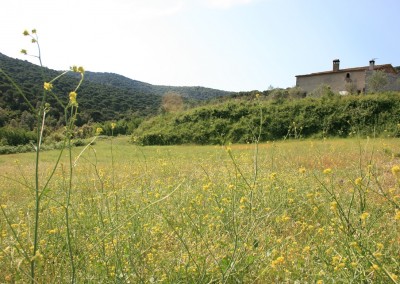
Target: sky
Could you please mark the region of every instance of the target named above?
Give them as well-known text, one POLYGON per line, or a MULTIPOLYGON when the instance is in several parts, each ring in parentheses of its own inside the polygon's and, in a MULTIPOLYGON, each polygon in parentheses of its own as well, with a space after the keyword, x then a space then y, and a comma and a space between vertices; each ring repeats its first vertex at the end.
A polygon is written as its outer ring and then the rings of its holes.
POLYGON ((265 90, 272 87, 288 88, 296 85, 295 75, 332 70, 332 59, 341 59, 340 68, 366 66, 371 59, 375 58, 377 64, 390 64, 400 67, 400 15, 400 1, 396 0, 175 0, 2 0, 0 23, 0 52, 10 57, 28 60, 37 64, 35 58, 22 55, 19 50, 26 49, 32 56, 37 54, 35 47, 22 33, 36 28, 42 53, 43 65, 55 70, 66 70, 73 65, 83 66, 87 70, 97 72, 112 72, 137 80, 157 85, 188 86, 200 86, 232 91, 265 90))

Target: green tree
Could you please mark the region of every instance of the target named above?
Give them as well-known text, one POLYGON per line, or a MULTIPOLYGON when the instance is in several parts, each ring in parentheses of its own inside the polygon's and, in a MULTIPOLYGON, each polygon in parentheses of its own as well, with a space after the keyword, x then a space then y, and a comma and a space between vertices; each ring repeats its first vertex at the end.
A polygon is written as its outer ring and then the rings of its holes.
POLYGON ((24 129, 27 130, 33 130, 36 122, 35 117, 33 114, 27 111, 23 111, 21 115, 19 127, 24 129))
POLYGON ((367 78, 367 89, 369 93, 372 93, 382 91, 388 83, 388 79, 386 73, 383 71, 379 70, 372 72, 372 75, 367 78))

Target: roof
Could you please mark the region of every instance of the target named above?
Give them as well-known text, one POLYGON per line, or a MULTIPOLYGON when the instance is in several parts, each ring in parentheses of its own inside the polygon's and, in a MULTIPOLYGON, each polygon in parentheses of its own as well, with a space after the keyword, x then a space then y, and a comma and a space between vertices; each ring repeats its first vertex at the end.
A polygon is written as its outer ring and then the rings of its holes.
MULTIPOLYGON (((358 67, 352 68, 340 69, 337 71, 332 71, 334 70, 307 74, 303 75, 296 75, 296 77, 301 77, 314 76, 330 74, 343 73, 351 72, 364 71, 368 71, 370 66, 365 66, 363 67, 358 67)), ((390 64, 385 64, 381 65, 374 65, 374 69, 372 70, 379 70, 388 73, 398 74, 395 68, 390 64)))

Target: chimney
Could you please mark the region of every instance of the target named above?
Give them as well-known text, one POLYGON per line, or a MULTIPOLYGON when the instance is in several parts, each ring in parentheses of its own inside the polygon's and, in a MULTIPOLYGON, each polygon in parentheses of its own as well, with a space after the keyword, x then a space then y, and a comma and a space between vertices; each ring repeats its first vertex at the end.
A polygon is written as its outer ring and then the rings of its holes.
POLYGON ((335 72, 339 71, 339 67, 340 61, 339 59, 335 59, 334 61, 333 59, 333 72, 335 72))
POLYGON ((373 59, 369 61, 369 70, 374 70, 375 60, 373 59))

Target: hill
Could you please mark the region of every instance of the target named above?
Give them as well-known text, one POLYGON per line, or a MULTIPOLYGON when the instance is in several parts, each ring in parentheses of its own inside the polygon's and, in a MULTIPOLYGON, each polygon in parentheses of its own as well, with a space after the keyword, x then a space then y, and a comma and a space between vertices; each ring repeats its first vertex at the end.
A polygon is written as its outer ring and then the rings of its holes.
POLYGON ((130 79, 121 75, 116 74, 112 73, 90 72, 86 72, 85 77, 86 80, 104 85, 112 86, 126 90, 134 90, 138 92, 146 94, 150 94, 162 96, 170 92, 176 93, 187 99, 202 100, 207 100, 215 98, 234 94, 234 92, 231 92, 215 89, 197 86, 188 87, 176 86, 172 86, 154 85, 147 83, 135 80, 130 79))
MULTIPOLYGON (((78 125, 82 125, 89 122, 102 122, 110 120, 116 120, 128 117, 134 114, 141 117, 151 116, 159 112, 162 101, 162 96, 172 92, 182 96, 185 101, 195 104, 201 101, 228 95, 233 93, 204 87, 188 87, 158 86, 130 79, 117 74, 109 73, 86 72, 84 81, 79 91, 78 103, 80 107, 78 125)), ((43 82, 48 81, 60 74, 61 72, 47 68, 43 68, 27 61, 11 58, 0 53, 0 66, 23 90, 33 105, 36 105, 42 91, 43 82)), ((27 105, 11 84, 4 76, 0 74, 0 127, 8 124, 13 120, 18 120, 22 113, 28 109, 27 105)), ((61 100, 68 101, 67 95, 77 83, 78 79, 73 73, 58 80, 54 87, 55 93, 59 94, 61 100)), ((53 108, 49 114, 56 124, 62 114, 55 100, 50 98, 50 103, 53 108)))

